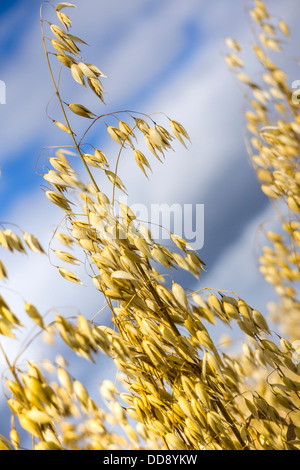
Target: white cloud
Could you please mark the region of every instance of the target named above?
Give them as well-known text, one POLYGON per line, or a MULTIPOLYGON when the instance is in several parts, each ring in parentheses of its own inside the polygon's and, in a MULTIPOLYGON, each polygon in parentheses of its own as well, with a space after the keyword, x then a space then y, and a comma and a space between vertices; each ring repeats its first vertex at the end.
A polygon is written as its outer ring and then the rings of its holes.
POLYGON ((203 274, 202 278, 199 283, 199 288, 209 287, 219 289, 232 291, 248 302, 254 308, 261 309, 262 313, 266 314, 266 306, 271 297, 273 300, 276 296, 273 288, 265 282, 263 277, 258 270, 258 257, 262 244, 266 241, 259 230, 260 224, 271 219, 274 215, 273 208, 269 207, 247 224, 246 224, 241 235, 234 245, 229 247, 220 257, 212 271, 208 268, 208 272, 203 274))

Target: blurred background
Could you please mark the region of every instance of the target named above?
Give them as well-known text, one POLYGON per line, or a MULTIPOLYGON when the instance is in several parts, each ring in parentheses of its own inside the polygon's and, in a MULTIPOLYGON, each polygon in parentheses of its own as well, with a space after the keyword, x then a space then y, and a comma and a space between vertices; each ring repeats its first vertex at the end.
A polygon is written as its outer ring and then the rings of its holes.
MULTIPOLYGON (((119 173, 128 190, 130 203, 153 204, 204 204, 204 245, 198 253, 207 265, 207 271, 198 281, 183 272, 176 272, 175 277, 186 289, 196 290, 207 287, 233 291, 264 314, 269 300, 274 299, 273 291, 264 281, 258 270, 257 257, 262 239, 259 230, 260 223, 274 218, 275 213, 259 186, 247 155, 244 138, 245 123, 243 115, 246 105, 241 89, 224 61, 226 36, 235 39, 244 47, 247 70, 254 79, 259 70, 251 52, 253 33, 247 9, 253 3, 239 0, 217 0, 210 2, 203 0, 111 0, 107 2, 96 0, 76 0, 77 8, 66 10, 73 22, 71 33, 84 39, 89 45, 81 48, 84 61, 97 65, 109 78, 104 80, 106 106, 72 79, 68 69, 64 70, 61 79, 61 92, 65 101, 83 104, 98 114, 127 109, 147 113, 162 112, 181 123, 189 133, 191 140, 187 150, 179 143, 174 145, 175 152, 168 153, 163 165, 151 158, 153 173, 147 181, 130 156, 121 160, 119 173)), ((17 224, 24 231, 37 234, 46 251, 55 229, 62 219, 63 213, 48 201, 42 190, 46 184, 41 175, 48 162, 41 151, 46 146, 73 145, 68 136, 59 130, 46 116, 45 108, 54 91, 42 46, 39 11, 41 1, 9 0, 0 3, 0 79, 6 83, 6 104, 0 104, 0 222, 17 224)), ((22 319, 24 299, 33 303, 43 315, 52 309, 69 315, 79 311, 90 319, 103 307, 103 299, 88 281, 83 288, 64 281, 45 255, 12 255, 3 249, 0 256, 7 266, 10 283, 0 283, 0 293, 22 319)), ((294 57, 300 34, 296 19, 299 6, 295 0, 272 0, 270 7, 275 17, 282 17, 289 25, 293 36, 288 55, 294 57)), ((71 365, 78 378, 90 377, 93 385, 103 377, 113 376, 115 370, 103 360, 92 366, 72 355, 71 365)), ((107 135, 104 124, 98 124, 89 135, 91 142, 105 153, 112 162, 116 160, 118 148, 107 135)), ((48 347, 38 339, 25 354, 24 358, 44 358, 48 347)), ((15 341, 7 340, 5 346, 9 357, 14 358, 17 354, 15 341)), ((50 116, 61 121, 60 112, 54 99, 48 109, 50 116)), ((82 134, 89 123, 75 116, 76 133, 82 134)), ((45 4, 44 17, 58 24, 52 8, 45 4)), ((168 121, 158 113, 156 121, 167 128, 168 121)), ((296 68, 291 73, 291 82, 300 78, 296 68)), ((100 172, 97 176, 100 185, 103 189, 100 172)))

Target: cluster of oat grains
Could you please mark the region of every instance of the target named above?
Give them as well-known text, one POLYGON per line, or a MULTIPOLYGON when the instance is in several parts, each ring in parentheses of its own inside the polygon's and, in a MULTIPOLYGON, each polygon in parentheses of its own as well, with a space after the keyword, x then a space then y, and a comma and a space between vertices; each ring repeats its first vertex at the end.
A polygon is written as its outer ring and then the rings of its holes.
MULTIPOLYGON (((181 123, 166 117, 170 130, 149 116, 127 111, 109 114, 118 122, 118 126, 104 124, 105 114, 96 114, 81 104, 63 102, 51 63, 53 56, 80 86, 91 89, 104 105, 103 72, 94 65, 84 62, 79 49, 85 42, 70 33, 71 20, 65 11, 76 6, 62 2, 54 7, 60 26, 41 18, 43 43, 51 77, 65 122, 50 119, 73 140, 72 151, 62 148, 48 158, 51 168, 43 175, 47 184, 46 197, 64 212, 65 230, 57 229, 52 243, 60 243, 60 248, 51 248, 60 276, 65 280, 82 285, 80 272, 84 264, 100 298, 105 298, 105 308, 111 312, 110 327, 101 324, 101 314, 68 318, 58 312, 48 324, 35 306, 25 302, 24 310, 48 341, 57 334, 75 354, 88 361, 101 362, 104 354, 119 368, 118 386, 105 379, 100 388, 103 406, 90 396, 86 387, 69 372, 67 361, 60 356, 53 362, 19 364, 17 359, 12 365, 1 348, 8 365, 4 391, 12 415, 10 435, 0 439, 1 449, 20 449, 19 426, 31 436, 34 450, 89 449, 233 450, 254 449, 265 450, 298 449, 300 441, 299 398, 299 368, 292 343, 299 333, 299 309, 295 284, 299 279, 298 262, 300 196, 298 163, 300 124, 297 107, 292 103, 286 75, 270 60, 265 50, 281 51, 281 35, 289 36, 288 28, 282 20, 274 24, 264 3, 256 0, 251 15, 260 29, 259 43, 253 49, 263 68, 263 78, 268 90, 257 85, 242 71, 241 46, 232 38, 226 41, 230 51, 225 59, 241 81, 250 88, 252 110, 246 113, 253 149, 252 160, 263 190, 269 197, 286 203, 293 216, 282 225, 290 241, 278 234, 267 232, 273 247, 266 247, 261 258, 261 271, 281 297, 279 322, 285 325, 286 339, 272 332, 264 316, 236 295, 205 288, 189 294, 175 281, 168 282, 175 268, 183 269, 198 278, 206 265, 182 237, 170 233, 173 250, 154 240, 149 226, 139 222, 129 206, 120 203, 118 213, 115 206, 117 191, 128 193, 117 171, 122 152, 128 149, 146 177, 153 156, 161 162, 176 140, 186 147, 189 137, 181 123), (93 125, 106 125, 108 134, 118 147, 118 158, 116 164, 97 147, 90 154, 83 150, 88 131, 93 125), (240 353, 226 353, 216 345, 210 332, 218 324, 238 327, 245 340, 240 353), (92 122, 80 140, 73 131, 70 122, 73 114, 92 122), (77 155, 87 171, 88 182, 83 181, 72 163, 77 155), (103 179, 111 183, 112 195, 100 190, 103 179), (269 114, 270 106, 281 115, 275 123, 269 114), (43 32, 46 24, 55 38, 49 40, 43 32), (141 139, 147 145, 149 156, 140 150, 141 139), (75 247, 80 254, 79 259, 70 251, 75 247), (56 52, 48 52, 47 40, 56 52), (160 268, 169 272, 168 276, 161 274, 160 268)), ((12 330, 24 327, 1 296, 0 301, 0 334, 17 339, 12 330)), ((23 252, 25 248, 21 238, 7 228, 0 232, 0 243, 4 249, 23 252)), ((24 234, 23 238, 30 250, 45 253, 34 235, 24 234)), ((7 279, 7 269, 0 263, 0 278, 7 279)))

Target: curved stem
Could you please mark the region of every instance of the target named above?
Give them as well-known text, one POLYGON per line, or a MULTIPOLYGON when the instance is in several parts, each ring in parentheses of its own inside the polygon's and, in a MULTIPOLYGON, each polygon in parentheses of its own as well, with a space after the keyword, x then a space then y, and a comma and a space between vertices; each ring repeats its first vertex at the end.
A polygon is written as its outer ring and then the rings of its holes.
MULTIPOLYGON (((95 187, 98 192, 100 191, 98 186, 85 160, 81 152, 76 140, 73 132, 70 125, 63 103, 61 99, 57 84, 56 84, 50 62, 45 40, 44 32, 43 28, 42 9, 43 4, 42 3, 40 10, 41 27, 42 35, 42 39, 48 66, 52 81, 63 113, 65 120, 67 126, 71 134, 73 142, 80 157, 95 187)), ((47 2, 42 2, 45 3, 47 2)))
MULTIPOLYGON (((101 116, 97 116, 86 130, 82 136, 79 142, 79 146, 82 142, 82 141, 86 135, 90 130, 95 123, 100 119, 104 117, 110 116, 114 116, 118 114, 124 113, 129 114, 139 114, 145 117, 147 117, 151 119, 154 122, 151 118, 150 116, 154 113, 149 114, 144 113, 136 111, 126 110, 122 110, 120 111, 112 112, 100 115, 101 116)), ((159 114, 157 113, 155 113, 155 114, 159 114)))

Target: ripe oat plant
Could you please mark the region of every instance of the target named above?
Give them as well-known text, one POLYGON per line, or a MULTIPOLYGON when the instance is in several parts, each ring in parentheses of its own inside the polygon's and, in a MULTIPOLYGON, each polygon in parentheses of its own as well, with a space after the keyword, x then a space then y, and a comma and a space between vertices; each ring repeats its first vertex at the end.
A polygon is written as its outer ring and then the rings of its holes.
MULTIPOLYGON (((175 269, 183 269, 198 278, 206 265, 183 237, 171 232, 173 250, 154 240, 149 225, 140 222, 127 204, 116 205, 118 194, 128 193, 117 166, 125 151, 135 160, 140 177, 148 177, 152 159, 164 160, 175 141, 186 146, 190 138, 183 125, 162 113, 150 115, 127 111, 105 114, 104 95, 105 74, 95 65, 84 61, 82 51, 86 45, 82 39, 70 33, 73 4, 43 2, 41 9, 41 36, 56 101, 60 104, 61 116, 48 119, 71 139, 67 147, 48 149, 48 168, 43 177, 46 183, 45 196, 62 210, 63 224, 59 221, 50 244, 60 243, 62 249, 53 249, 52 253, 57 259, 57 273, 63 283, 69 281, 81 285, 81 272, 87 272, 97 294, 105 297, 105 310, 110 312, 111 322, 109 326, 101 324, 101 313, 90 318, 80 313, 70 318, 58 312, 49 321, 39 312, 38 307, 26 302, 23 309, 37 328, 25 344, 59 337, 74 356, 100 363, 106 357, 115 364, 118 370, 115 382, 107 379, 101 383, 100 390, 104 405, 98 405, 98 397, 90 397, 87 386, 69 372, 67 360, 60 356, 54 361, 25 361, 26 345, 14 361, 8 359, 4 345, 0 345, 7 367, 2 378, 2 393, 11 411, 10 434, 0 438, 0 449, 5 450, 24 449, 21 436, 27 435, 35 450, 297 450, 300 443, 300 390, 299 373, 300 303, 298 295, 300 252, 300 125, 299 104, 293 93, 286 73, 276 65, 276 55, 284 54, 284 46, 290 35, 286 22, 273 17, 263 1, 255 0, 250 10, 255 40, 253 51, 261 67, 261 77, 254 82, 246 72, 241 47, 236 40, 227 38, 225 59, 235 78, 241 83, 248 109, 245 114, 247 125, 247 148, 262 191, 271 199, 281 224, 280 234, 263 229, 266 239, 259 260, 261 272, 279 297, 270 312, 260 312, 236 293, 206 288, 190 293, 171 278, 175 269), (98 115, 81 103, 67 103, 60 91, 60 76, 65 73, 98 99, 104 111, 98 115), (242 350, 231 353, 214 344, 211 333, 219 322, 237 327, 243 336, 242 350), (89 145, 88 134, 91 128, 105 126, 109 135, 119 147, 118 159, 114 161, 100 149, 89 145), (86 130, 82 136, 74 135, 73 119, 87 120, 86 130), (79 158, 85 171, 84 182, 75 169, 79 158), (111 185, 111 194, 101 192, 102 182, 108 180, 111 185), (73 246, 81 256, 81 261, 70 252, 73 246), (114 119, 115 124, 106 124, 107 117, 114 119), (267 316, 273 321, 272 329, 268 324, 267 316), (146 144, 148 152, 140 149, 146 144)), ((45 250, 33 234, 23 233, 23 237, 4 226, 0 233, 1 248, 17 254, 31 250, 44 256, 45 250)), ((1 294, 0 301, 0 333, 18 343, 17 330, 25 328, 1 294)), ((6 282, 8 269, 0 262, 0 278, 6 282)))

